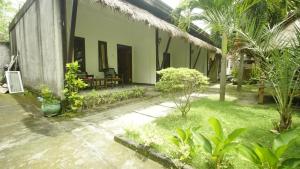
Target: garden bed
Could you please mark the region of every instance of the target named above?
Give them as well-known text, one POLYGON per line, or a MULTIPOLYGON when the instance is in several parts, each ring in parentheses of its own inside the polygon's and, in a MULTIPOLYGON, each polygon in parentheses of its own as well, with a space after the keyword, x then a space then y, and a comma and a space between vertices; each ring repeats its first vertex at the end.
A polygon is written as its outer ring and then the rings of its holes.
POLYGON ((104 107, 110 107, 121 106, 121 105, 129 103, 136 100, 147 99, 158 96, 161 94, 158 92, 154 91, 154 88, 150 87, 131 87, 131 88, 116 90, 98 91, 94 90, 90 92, 83 94, 84 98, 83 106, 85 110, 100 109, 104 107))
MULTIPOLYGON (((176 155, 176 147, 171 143, 170 138, 174 135, 177 128, 185 128, 201 126, 199 130, 204 136, 209 136, 213 133, 208 123, 209 117, 214 117, 220 120, 226 134, 227 134, 238 128, 247 128, 246 132, 242 134, 239 140, 242 143, 259 143, 266 146, 270 146, 277 135, 269 131, 273 128, 272 121, 278 120, 278 114, 274 105, 265 106, 261 105, 242 105, 233 101, 220 102, 215 98, 208 98, 196 101, 192 103, 192 107, 186 119, 182 118, 180 112, 175 112, 165 117, 159 118, 153 122, 138 129, 127 129, 125 136, 128 139, 138 143, 139 144, 148 145, 153 149, 174 159, 178 158, 176 155)), ((242 166, 246 169, 256 168, 250 163, 243 160, 234 153, 231 154, 228 154, 227 159, 231 164, 225 167, 239 168, 242 166), (238 158, 242 160, 233 160, 238 158)), ((187 163, 188 164, 195 168, 208 168, 208 157, 202 152, 195 156, 195 158, 187 163)), ((296 144, 290 148, 288 150, 285 156, 294 157, 300 157, 300 140, 298 140, 296 144)), ((299 112, 296 112, 293 119, 293 124, 295 128, 300 125, 300 117, 299 112)))

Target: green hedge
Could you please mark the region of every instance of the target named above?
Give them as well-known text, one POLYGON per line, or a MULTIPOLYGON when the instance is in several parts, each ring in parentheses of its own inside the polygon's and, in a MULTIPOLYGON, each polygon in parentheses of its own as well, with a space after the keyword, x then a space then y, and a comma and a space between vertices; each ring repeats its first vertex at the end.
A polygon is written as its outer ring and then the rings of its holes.
POLYGON ((136 98, 144 97, 145 95, 145 90, 146 89, 142 88, 135 87, 135 88, 127 90, 115 92, 101 93, 96 91, 92 91, 92 92, 84 96, 84 104, 83 102, 84 109, 88 109, 97 107, 102 105, 115 103, 118 102, 129 99, 136 98))

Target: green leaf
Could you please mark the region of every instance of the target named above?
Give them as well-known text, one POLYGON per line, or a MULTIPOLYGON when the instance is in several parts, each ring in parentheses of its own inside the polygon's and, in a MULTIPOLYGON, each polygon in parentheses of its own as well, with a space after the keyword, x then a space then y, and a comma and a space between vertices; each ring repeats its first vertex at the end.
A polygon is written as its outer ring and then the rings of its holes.
POLYGON ((223 154, 226 153, 228 153, 229 152, 235 148, 237 148, 235 147, 239 144, 235 143, 228 143, 230 144, 225 144, 222 150, 221 150, 223 154))
POLYGON ((215 136, 211 137, 210 139, 216 146, 220 144, 222 142, 219 137, 215 136))
POLYGON ((177 128, 176 131, 181 140, 184 141, 186 139, 186 135, 183 129, 177 128))
POLYGON ((177 146, 179 146, 180 143, 178 137, 176 136, 174 136, 170 138, 170 141, 177 146))
POLYGON ((284 154, 288 147, 288 145, 283 145, 279 147, 275 150, 275 156, 276 154, 277 158, 282 158, 280 157, 284 154))
POLYGON ((280 136, 277 136, 273 143, 273 151, 275 151, 280 147, 284 145, 286 145, 290 144, 299 137, 298 132, 299 134, 299 129, 296 129, 291 131, 278 135, 280 136))
POLYGON ((283 161, 281 167, 280 165, 279 169, 299 169, 300 167, 300 158, 290 158, 288 159, 287 159, 283 161))
POLYGON ((262 162, 256 153, 253 148, 245 145, 239 145, 239 147, 237 149, 238 153, 241 155, 247 160, 257 165, 262 165, 262 162))
POLYGON ((212 146, 210 142, 205 136, 200 133, 198 134, 194 132, 191 133, 193 133, 193 137, 196 144, 198 145, 202 145, 204 149, 207 153, 212 154, 212 146))
POLYGON ((275 167, 279 161, 279 160, 276 156, 270 149, 260 146, 256 146, 255 149, 255 151, 256 153, 263 162, 267 162, 269 165, 270 166, 275 167))
POLYGON ((214 131, 217 136, 218 137, 222 140, 224 139, 224 135, 222 127, 218 119, 212 117, 212 118, 209 119, 209 122, 214 131))
POLYGON ((233 132, 228 135, 228 137, 225 142, 228 143, 229 143, 233 141, 239 136, 247 129, 244 128, 240 128, 233 131, 233 132))

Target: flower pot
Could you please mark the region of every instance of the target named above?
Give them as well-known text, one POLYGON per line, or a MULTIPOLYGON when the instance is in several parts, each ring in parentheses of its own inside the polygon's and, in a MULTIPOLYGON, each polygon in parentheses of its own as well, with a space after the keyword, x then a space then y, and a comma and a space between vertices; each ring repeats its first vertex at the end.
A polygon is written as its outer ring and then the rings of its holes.
POLYGON ((41 106, 42 111, 44 114, 44 116, 48 117, 52 117, 58 115, 61 111, 61 104, 59 103, 53 103, 51 104, 42 104, 42 108, 41 106))

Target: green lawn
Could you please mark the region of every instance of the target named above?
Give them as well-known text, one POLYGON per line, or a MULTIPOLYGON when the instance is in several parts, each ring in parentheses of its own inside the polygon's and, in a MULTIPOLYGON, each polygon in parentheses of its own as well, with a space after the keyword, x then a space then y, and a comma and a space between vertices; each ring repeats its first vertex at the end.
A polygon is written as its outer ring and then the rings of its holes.
MULTIPOLYGON (((242 142, 257 142, 265 145, 270 146, 275 135, 269 131, 272 129, 272 120, 278 119, 278 114, 274 105, 267 105, 263 106, 259 105, 241 104, 237 103, 237 100, 228 98, 228 101, 222 103, 217 100, 216 96, 209 98, 203 99, 193 102, 191 111, 189 113, 187 119, 182 119, 180 112, 175 111, 175 112, 166 117, 160 118, 152 123, 147 125, 142 128, 135 130, 129 130, 127 133, 127 137, 141 143, 154 145, 155 149, 171 156, 173 151, 176 147, 173 147, 169 140, 172 135, 173 135, 176 128, 185 128, 197 126, 201 126, 199 131, 208 137, 212 132, 207 120, 211 117, 215 117, 220 120, 226 133, 230 132, 237 128, 247 128, 247 131, 242 136, 240 140, 242 142)), ((231 160, 235 168, 254 168, 252 165, 245 161, 241 160, 235 160, 240 157, 230 155, 231 160)), ((205 168, 204 166, 205 160, 203 154, 199 154, 190 164, 196 168, 205 168)), ((300 141, 298 141, 296 146, 289 149, 286 155, 291 156, 300 157, 300 141)), ((293 118, 293 127, 300 126, 300 115, 298 111, 293 118)))

